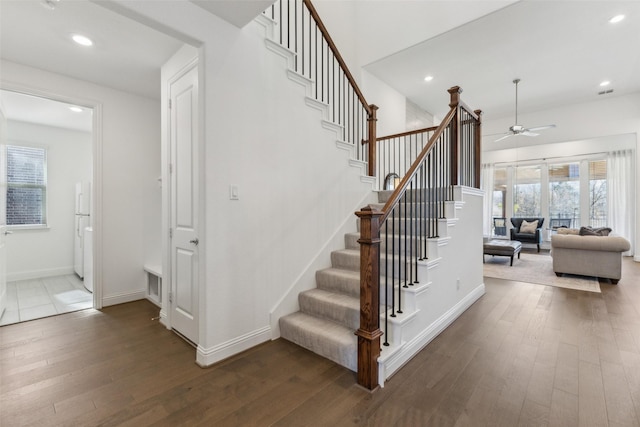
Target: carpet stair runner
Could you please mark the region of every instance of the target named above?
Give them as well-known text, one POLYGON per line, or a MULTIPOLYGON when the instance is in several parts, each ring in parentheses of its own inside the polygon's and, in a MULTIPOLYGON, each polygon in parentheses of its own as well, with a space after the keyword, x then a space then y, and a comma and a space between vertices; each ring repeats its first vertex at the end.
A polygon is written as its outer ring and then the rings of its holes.
MULTIPOLYGON (((345 234, 345 248, 331 253, 332 267, 316 272, 316 288, 300 293, 298 297, 300 311, 283 317, 279 321, 281 337, 295 343, 354 371, 357 371, 357 338, 354 332, 359 328, 360 304, 359 298, 360 276, 360 247, 357 241, 360 236, 359 232, 345 234)), ((389 244, 394 239, 396 243, 396 253, 405 252, 404 238, 400 239, 399 234, 388 238, 389 244)), ((379 192, 380 205, 375 207, 380 209, 391 192, 379 192)), ((380 274, 384 276, 386 264, 381 258, 380 274)), ((381 249, 387 244, 386 235, 382 234, 381 249)), ((397 225, 394 231, 398 233, 403 226, 397 225)), ((402 276, 404 272, 395 272, 395 277, 402 276)), ((397 220, 399 224, 404 221, 397 220)))

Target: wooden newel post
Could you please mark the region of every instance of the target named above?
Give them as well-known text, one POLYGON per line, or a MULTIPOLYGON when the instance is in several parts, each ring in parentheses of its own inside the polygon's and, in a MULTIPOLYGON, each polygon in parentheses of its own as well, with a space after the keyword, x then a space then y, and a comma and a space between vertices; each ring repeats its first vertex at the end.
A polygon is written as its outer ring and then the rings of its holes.
POLYGON ((380 217, 383 213, 368 206, 355 214, 360 218, 361 224, 360 228, 361 237, 358 241, 360 246, 360 326, 356 333, 358 337, 358 367, 357 378, 358 384, 370 390, 378 387, 378 359, 380 352, 380 338, 383 334, 379 328, 379 314, 380 310, 379 297, 379 275, 380 217))
POLYGON ((451 173, 450 178, 451 180, 450 185, 458 185, 459 181, 458 177, 459 163, 459 157, 460 125, 460 94, 462 93, 462 89, 458 86, 454 86, 447 91, 450 93, 450 108, 456 108, 456 113, 452 123, 453 128, 451 133, 450 156, 450 163, 451 173))
POLYGON ((481 169, 481 151, 482 119, 482 110, 475 110, 474 112, 478 117, 477 123, 475 127, 475 132, 474 139, 475 137, 474 152, 474 172, 474 185, 476 188, 480 188, 480 179, 481 169))
POLYGON ((374 104, 370 105, 371 112, 368 116, 368 176, 376 176, 376 141, 377 137, 376 133, 377 111, 378 107, 374 104))

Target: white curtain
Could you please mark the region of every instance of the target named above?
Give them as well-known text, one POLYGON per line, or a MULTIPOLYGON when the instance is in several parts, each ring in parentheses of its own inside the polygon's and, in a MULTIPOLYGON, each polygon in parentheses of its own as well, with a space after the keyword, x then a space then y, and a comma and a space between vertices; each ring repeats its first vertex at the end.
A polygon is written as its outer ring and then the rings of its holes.
POLYGON ((492 234, 493 220, 493 200, 494 178, 494 168, 493 164, 482 164, 481 171, 481 189, 485 191, 483 202, 483 235, 490 238, 492 234))
POLYGON ((608 208, 608 224, 615 234, 621 235, 631 242, 631 250, 622 254, 629 256, 634 255, 635 241, 635 211, 634 184, 635 180, 634 171, 634 153, 631 149, 609 152, 607 160, 607 186, 608 208))

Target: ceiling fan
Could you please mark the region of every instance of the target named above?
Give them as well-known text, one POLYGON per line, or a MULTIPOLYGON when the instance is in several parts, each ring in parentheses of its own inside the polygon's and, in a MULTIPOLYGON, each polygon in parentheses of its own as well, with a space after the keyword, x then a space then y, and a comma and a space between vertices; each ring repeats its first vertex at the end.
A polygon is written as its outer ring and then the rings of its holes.
POLYGON ((538 136, 539 134, 534 132, 555 127, 555 124, 535 127, 527 128, 523 126, 518 124, 518 84, 521 80, 517 78, 512 81, 514 82, 516 88, 515 107, 515 124, 509 128, 509 132, 507 132, 501 137, 494 141, 497 142, 507 138, 514 135, 534 136, 538 136))

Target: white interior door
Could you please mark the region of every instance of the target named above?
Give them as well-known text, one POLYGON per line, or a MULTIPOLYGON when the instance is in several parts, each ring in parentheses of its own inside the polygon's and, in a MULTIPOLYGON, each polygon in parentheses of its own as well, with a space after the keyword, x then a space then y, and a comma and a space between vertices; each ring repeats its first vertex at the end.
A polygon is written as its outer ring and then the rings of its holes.
POLYGON ((197 66, 193 66, 190 70, 180 75, 170 83, 169 95, 170 99, 170 153, 171 217, 170 222, 172 231, 171 248, 171 282, 169 298, 171 327, 194 343, 198 344, 198 278, 199 274, 198 229, 199 220, 198 149, 198 81, 197 66))
POLYGON ((4 313, 7 303, 6 266, 6 237, 7 233, 6 220, 6 204, 7 182, 6 147, 6 119, 4 113, 0 107, 0 318, 4 313))

